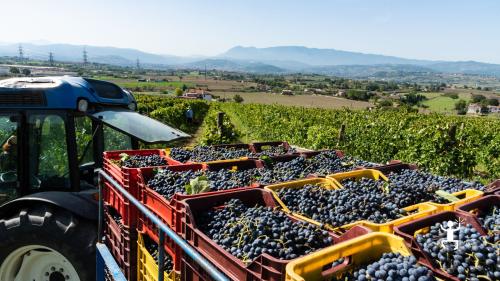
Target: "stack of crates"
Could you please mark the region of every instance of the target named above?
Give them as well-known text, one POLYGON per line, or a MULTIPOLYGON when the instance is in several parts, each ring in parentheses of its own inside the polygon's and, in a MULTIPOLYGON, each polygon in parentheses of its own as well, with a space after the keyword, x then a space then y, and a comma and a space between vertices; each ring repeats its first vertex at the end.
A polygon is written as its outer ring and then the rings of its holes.
MULTIPOLYGON (((414 234, 432 223, 446 219, 460 219, 465 220, 484 233, 475 217, 488 206, 499 205, 500 181, 493 182, 485 193, 474 189, 453 193, 459 200, 448 204, 425 202, 404 208, 410 215, 383 223, 376 223, 368 221, 358 221, 338 227, 321 223, 301 214, 295 213, 278 197, 278 190, 285 188, 302 188, 309 183, 327 189, 343 189, 341 182, 345 179, 369 178, 375 180, 388 181, 387 174, 405 169, 416 169, 416 166, 396 161, 370 168, 358 167, 353 171, 334 174, 323 177, 316 175, 306 178, 282 183, 270 184, 259 182, 229 190, 208 192, 194 195, 175 194, 169 200, 149 187, 148 183, 158 169, 169 169, 176 172, 226 169, 235 170, 267 167, 262 159, 230 159, 201 163, 182 163, 169 157, 168 150, 108 151, 104 156, 104 169, 116 181, 225 275, 232 280, 269 280, 273 281, 292 280, 323 280, 333 277, 337 278, 357 266, 379 259, 382 254, 389 252, 415 256, 421 265, 430 268, 438 278, 445 280, 457 280, 440 270, 415 242, 414 234), (199 229, 196 222, 200 215, 214 208, 220 208, 222 203, 236 198, 250 206, 261 205, 276 208, 286 213, 292 220, 308 222, 328 231, 334 242, 331 246, 293 260, 281 260, 264 253, 246 264, 222 248, 199 229), (147 155, 156 154, 165 159, 168 165, 157 167, 131 168, 120 167, 117 163, 122 153, 130 155, 147 155), (341 257, 345 262, 333 268, 328 266, 341 257)), ((148 245, 158 247, 159 240, 157 227, 134 207, 109 182, 103 181, 103 194, 105 206, 105 219, 104 230, 106 243, 128 280, 151 281, 157 280, 159 268, 153 252, 148 251, 148 245)), ((169 238, 165 237, 164 251, 172 261, 172 270, 164 272, 164 280, 211 280, 210 275, 188 256, 169 238)), ((287 152, 292 151, 287 142, 259 143, 231 145, 227 147, 248 148, 250 152, 259 153, 268 146, 282 146, 287 152)), ((268 158, 275 162, 292 160, 298 157, 314 157, 320 151, 286 153, 282 155, 273 155, 268 158)), ((338 157, 343 157, 343 152, 337 151, 338 157)))

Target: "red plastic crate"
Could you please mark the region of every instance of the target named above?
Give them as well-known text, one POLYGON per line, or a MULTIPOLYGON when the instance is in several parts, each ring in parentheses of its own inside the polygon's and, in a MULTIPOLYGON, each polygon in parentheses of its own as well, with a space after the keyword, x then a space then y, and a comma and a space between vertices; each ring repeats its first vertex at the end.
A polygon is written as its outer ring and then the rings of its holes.
POLYGON ((121 227, 112 217, 110 212, 113 212, 109 206, 105 206, 104 211, 104 231, 105 243, 114 257, 128 281, 132 281, 136 280, 137 276, 136 260, 137 256, 137 231, 133 228, 125 226, 123 221, 121 227))
MULTIPOLYGON (((175 230, 177 229, 176 226, 175 210, 176 194, 170 201, 152 189, 147 186, 147 182, 154 177, 154 170, 157 168, 141 168, 138 172, 138 178, 137 182, 140 192, 140 201, 163 220, 168 226, 175 230)), ((184 164, 186 165, 169 166, 164 168, 175 172, 203 170, 203 165, 199 164, 184 164)), ((148 221, 142 220, 147 225, 152 225, 152 223, 148 223, 148 221)))
POLYGON ((169 159, 166 155, 164 150, 156 149, 149 149, 147 150, 127 150, 104 152, 103 155, 103 167, 106 172, 110 175, 121 185, 126 189, 134 196, 138 196, 135 184, 137 180, 137 172, 136 168, 121 167, 112 162, 121 159, 120 154, 125 153, 131 156, 138 155, 142 156, 155 155, 159 155, 167 161, 167 165, 174 165, 178 164, 178 163, 169 159))
POLYGON ((447 221, 451 220, 456 221, 460 221, 461 225, 466 224, 471 224, 482 236, 487 235, 476 218, 469 214, 458 212, 446 211, 427 217, 423 218, 395 227, 394 233, 404 239, 407 245, 420 263, 431 269, 436 275, 436 276, 445 280, 449 280, 458 281, 458 278, 440 269, 434 258, 433 258, 424 251, 422 246, 416 241, 415 235, 417 231, 427 228, 439 222, 447 221))
POLYGON ((128 227, 135 227, 137 224, 137 208, 121 193, 109 182, 103 177, 100 177, 103 183, 102 194, 104 203, 108 205, 116 211, 121 216, 123 220, 123 224, 128 227))
MULTIPOLYGON (((489 195, 480 198, 468 203, 458 207, 457 212, 471 215, 477 218, 483 216, 485 212, 487 212, 493 207, 500 207, 500 195, 489 195)), ((487 230, 483 228, 485 231, 487 230)))
MULTIPOLYGON (((138 175, 138 184, 141 194, 140 199, 143 204, 156 215, 175 232, 180 233, 180 214, 182 206, 179 202, 187 198, 193 198, 208 194, 213 194, 229 192, 240 190, 245 190, 249 187, 245 187, 222 191, 214 191, 201 194, 192 195, 176 194, 169 200, 163 196, 147 186, 147 182, 154 176, 154 168, 140 168, 138 175)), ((142 214, 139 214, 139 220, 140 222, 139 229, 147 234, 157 242, 158 240, 158 228, 146 217, 142 214)), ((166 169, 179 172, 191 170, 194 171, 203 169, 203 164, 184 164, 186 165, 168 166, 166 169)), ((166 236, 165 243, 179 256, 180 254, 180 248, 170 239, 166 236)), ((250 165, 252 162, 255 166, 256 161, 252 160, 251 161, 241 160, 246 164, 250 165)), ((216 163, 217 169, 222 169, 224 165, 216 163)), ((179 262, 175 264, 176 271, 180 267, 179 262)), ((227 168, 233 165, 227 164, 227 168)), ((257 184, 250 187, 253 187, 257 187, 257 184)))
POLYGON ((485 195, 494 194, 500 195, 500 179, 498 179, 494 181, 487 186, 485 191, 485 195))
MULTIPOLYGON (((176 211, 179 207, 177 203, 178 202, 186 198, 193 198, 201 195, 201 194, 191 195, 176 194, 169 200, 152 189, 147 186, 147 182, 154 176, 154 168, 140 168, 137 179, 140 192, 140 201, 164 220, 166 224, 176 229, 176 211)), ((211 170, 229 169, 233 167, 237 167, 237 169, 246 169, 260 167, 263 165, 261 161, 251 160, 236 160, 232 161, 206 164, 206 169, 211 170)), ((165 168, 175 172, 189 171, 195 171, 204 169, 205 165, 199 164, 183 164, 185 165, 169 166, 165 168)), ((250 187, 259 187, 260 185, 256 183, 250 186, 229 190, 230 191, 244 189, 250 187)), ((227 191, 210 191, 202 194, 210 194, 225 192, 227 191)))
MULTIPOLYGON (((200 197, 187 199, 181 202, 184 207, 182 214, 181 225, 184 237, 192 246, 225 274, 233 280, 284 280, 286 266, 289 260, 281 260, 273 257, 267 254, 263 254, 247 265, 223 249, 196 227, 196 218, 202 213, 212 208, 220 206, 227 201, 235 198, 240 199, 243 203, 251 206, 258 205, 263 205, 271 207, 277 207, 272 195, 267 191, 260 189, 246 189, 246 190, 200 196, 200 197)), ((363 227, 357 227, 342 236, 337 236, 330 232, 335 244, 348 239, 370 232, 371 231, 363 227)), ((297 221, 296 218, 289 216, 292 220, 297 221)), ((204 276, 204 274, 198 272, 198 275, 204 276)))
POLYGON ((180 273, 181 277, 181 280, 186 281, 211 281, 213 280, 209 274, 197 263, 190 258, 190 257, 185 254, 183 254, 181 260, 181 269, 180 273))

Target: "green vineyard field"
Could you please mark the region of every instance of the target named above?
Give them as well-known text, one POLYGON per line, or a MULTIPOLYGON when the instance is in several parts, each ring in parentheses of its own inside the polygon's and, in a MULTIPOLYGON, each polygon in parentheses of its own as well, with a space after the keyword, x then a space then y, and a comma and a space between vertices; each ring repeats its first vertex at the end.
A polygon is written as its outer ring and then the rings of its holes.
POLYGON ((294 145, 313 149, 338 148, 350 155, 374 162, 385 162, 392 159, 397 159, 413 163, 436 174, 479 179, 486 181, 500 177, 500 120, 493 118, 467 117, 432 114, 426 115, 407 111, 381 110, 368 111, 323 109, 271 105, 224 103, 208 103, 197 101, 138 95, 139 110, 161 121, 192 133, 196 130, 195 125, 186 124, 183 112, 191 105, 200 120, 207 116, 207 120, 203 121, 201 143, 208 144, 240 140, 246 142, 252 141, 285 140, 294 145), (226 127, 222 137, 218 134, 215 115, 217 111, 225 112, 228 117, 224 121, 226 127))

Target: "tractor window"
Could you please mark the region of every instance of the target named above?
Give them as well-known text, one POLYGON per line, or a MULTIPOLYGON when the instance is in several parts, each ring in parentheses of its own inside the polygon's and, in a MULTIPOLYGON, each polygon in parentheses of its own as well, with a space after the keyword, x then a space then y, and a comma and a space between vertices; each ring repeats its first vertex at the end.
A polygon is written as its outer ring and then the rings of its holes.
POLYGON ((0 158, 0 205, 3 203, 8 201, 16 196, 16 190, 18 178, 17 177, 17 154, 18 156, 17 142, 18 116, 14 115, 0 115, 0 143, 1 147, 0 158))
POLYGON ((93 140, 92 121, 89 117, 85 116, 75 117, 75 129, 77 149, 78 156, 79 166, 90 163, 94 163, 93 154, 93 147, 92 142, 93 140))
POLYGON ((29 118, 29 126, 30 134, 29 138, 30 156, 30 184, 33 189, 58 190, 70 187, 69 174, 69 169, 67 149, 65 123, 64 119, 58 115, 31 115, 29 118))
POLYGON ((119 150, 127 150, 132 149, 132 146, 131 137, 107 126, 104 126, 104 150, 106 151, 119 150))

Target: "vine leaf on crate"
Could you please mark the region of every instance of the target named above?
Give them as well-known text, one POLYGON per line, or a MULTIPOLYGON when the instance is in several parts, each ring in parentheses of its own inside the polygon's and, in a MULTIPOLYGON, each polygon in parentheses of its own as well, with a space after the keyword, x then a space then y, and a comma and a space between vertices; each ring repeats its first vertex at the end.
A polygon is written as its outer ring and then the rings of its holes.
POLYGON ((272 159, 268 156, 267 155, 263 155, 260 157, 260 161, 261 159, 266 165, 267 166, 271 166, 273 163, 272 159))
POLYGON ((449 201, 450 202, 455 202, 460 200, 455 196, 454 195, 443 190, 437 190, 435 193, 439 196, 449 201))
POLYGON ((197 194, 209 191, 210 189, 208 178, 205 176, 200 176, 193 179, 191 179, 189 184, 185 186, 186 190, 186 194, 190 195, 197 194))
POLYGON ((118 155, 120 156, 120 161, 123 162, 129 159, 130 157, 131 156, 126 153, 122 153, 118 155))

